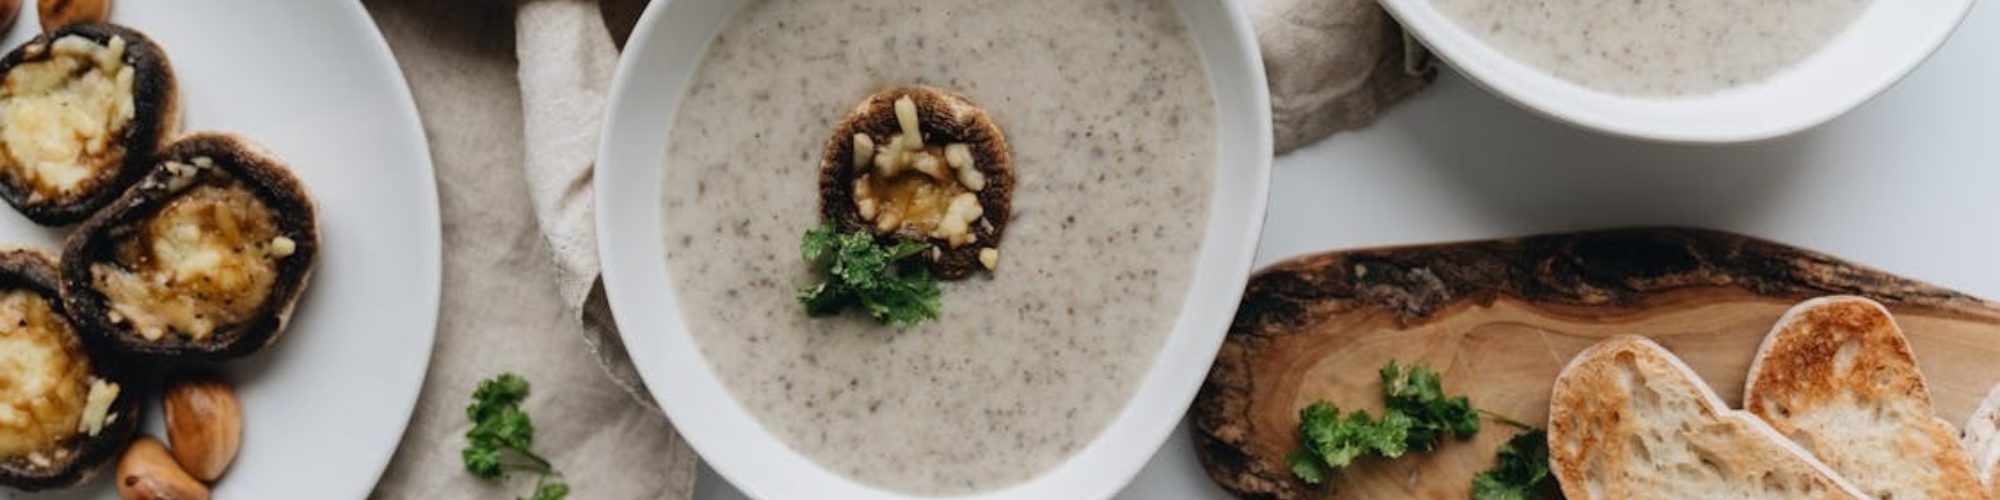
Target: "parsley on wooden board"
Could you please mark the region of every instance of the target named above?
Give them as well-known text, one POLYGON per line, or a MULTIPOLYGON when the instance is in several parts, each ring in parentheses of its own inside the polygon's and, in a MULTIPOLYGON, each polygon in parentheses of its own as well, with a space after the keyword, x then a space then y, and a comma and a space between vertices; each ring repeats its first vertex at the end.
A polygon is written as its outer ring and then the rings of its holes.
POLYGON ((1361 409, 1345 414, 1331 402, 1317 401, 1300 410, 1299 428, 1303 449, 1286 456, 1286 466, 1295 476, 1311 485, 1324 484, 1329 473, 1349 465, 1363 456, 1397 458, 1411 451, 1427 452, 1435 450, 1447 436, 1465 440, 1480 430, 1479 413, 1472 408, 1466 396, 1445 396, 1438 373, 1425 366, 1415 365, 1405 370, 1392 360, 1380 370, 1380 383, 1386 410, 1379 420, 1361 409))
POLYGON ((1542 429, 1530 428, 1516 435, 1498 449, 1495 466, 1475 476, 1472 481, 1472 500, 1531 500, 1561 497, 1549 468, 1549 452, 1546 434, 1542 429))
POLYGON ((483 479, 493 480, 501 478, 509 471, 524 471, 538 474, 537 485, 532 495, 520 500, 563 500, 570 490, 549 461, 531 451, 534 429, 531 419, 519 406, 529 396, 530 384, 523 378, 512 373, 506 373, 483 381, 476 388, 466 412, 474 426, 465 433, 468 443, 462 452, 462 458, 468 472, 483 479))
POLYGON ((822 282, 798 288, 797 297, 810 316, 825 316, 837 314, 851 307, 859 307, 880 323, 898 327, 911 325, 938 316, 940 293, 935 280, 922 265, 904 261, 931 248, 928 244, 905 241, 886 246, 878 243, 873 235, 863 231, 841 234, 829 223, 805 232, 800 248, 803 258, 826 276, 822 282))
POLYGON ((1425 452, 1433 451, 1447 434, 1463 440, 1478 432, 1480 426, 1479 415, 1473 409, 1467 397, 1462 395, 1448 397, 1443 394, 1440 375, 1426 366, 1416 365, 1405 371, 1400 369, 1393 359, 1379 371, 1385 404, 1390 414, 1402 413, 1413 423, 1408 432, 1407 442, 1410 449, 1425 452))

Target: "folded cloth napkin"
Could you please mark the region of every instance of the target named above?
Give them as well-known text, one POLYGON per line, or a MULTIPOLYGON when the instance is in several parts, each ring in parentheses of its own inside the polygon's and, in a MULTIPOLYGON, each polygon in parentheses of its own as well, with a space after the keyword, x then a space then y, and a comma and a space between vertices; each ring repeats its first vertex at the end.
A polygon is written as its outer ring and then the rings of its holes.
MULTIPOLYGON (((638 404, 659 413, 620 342, 600 280, 595 238, 594 205, 591 182, 607 88, 616 68, 618 54, 599 4, 593 0, 523 0, 516 14, 516 45, 525 137, 525 168, 534 213, 555 265, 559 295, 572 317, 582 322, 585 344, 609 378, 638 404)), ((679 492, 690 491, 697 456, 676 436, 671 437, 665 460, 647 465, 669 469, 661 471, 679 492)))
MULTIPOLYGON (((471 424, 464 411, 479 381, 503 372, 517 372, 533 382, 533 394, 523 405, 536 423, 536 451, 556 464, 578 499, 687 498, 695 481, 697 460, 659 412, 634 403, 626 392, 609 383, 578 337, 583 329, 559 297, 551 255, 527 201, 526 150, 515 146, 524 138, 516 46, 512 44, 518 13, 537 29, 578 31, 584 17, 563 15, 557 1, 527 5, 487 0, 364 0, 404 72, 423 121, 437 175, 438 198, 443 221, 443 287, 434 346, 422 394, 395 457, 369 497, 387 500, 509 498, 533 489, 534 474, 517 474, 505 481, 485 481, 465 472, 462 453, 471 424)), ((571 1, 591 13, 595 3, 571 1)), ((522 34, 524 42, 540 35, 522 34)))
POLYGON ((1285 153, 1340 131, 1362 127, 1372 122, 1385 108, 1424 88, 1436 75, 1433 58, 1373 0, 1250 0, 1249 13, 1262 51, 1271 96, 1274 133, 1277 153, 1285 153))
POLYGON ((552 249, 560 295, 576 317, 585 323, 586 342, 610 377, 642 404, 658 409, 646 392, 617 335, 599 278, 600 266, 596 250, 592 177, 607 89, 616 68, 618 53, 598 3, 590 0, 530 0, 523 3, 517 14, 517 46, 524 124, 527 175, 530 185, 530 199, 544 238, 552 249))

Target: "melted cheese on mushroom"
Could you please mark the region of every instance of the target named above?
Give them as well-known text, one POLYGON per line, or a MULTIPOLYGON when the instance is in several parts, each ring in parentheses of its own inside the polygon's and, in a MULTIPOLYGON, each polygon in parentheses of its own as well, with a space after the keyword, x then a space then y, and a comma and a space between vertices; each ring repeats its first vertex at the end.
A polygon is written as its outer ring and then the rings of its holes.
MULTIPOLYGON (((118 140, 135 115, 133 92, 134 68, 123 61, 126 41, 115 36, 105 45, 80 36, 68 35, 40 48, 48 56, 18 64, 0 80, 0 171, 31 189, 31 201, 72 194, 89 188, 102 172, 120 165, 125 153, 118 140)), ((29 47, 30 55, 38 51, 36 46, 29 47)))
POLYGON ((976 167, 976 160, 967 144, 960 143, 925 145, 920 131, 916 106, 912 97, 904 96, 893 103, 899 133, 880 141, 865 134, 855 134, 852 138, 852 164, 860 174, 851 187, 858 216, 874 224, 877 234, 899 233, 911 237, 944 239, 953 248, 977 241, 971 225, 984 214, 976 193, 984 188, 986 180, 976 167))
POLYGON ((0 291, 0 457, 27 456, 33 461, 45 461, 62 458, 49 456, 61 441, 86 430, 80 428, 88 403, 91 378, 89 361, 70 326, 43 296, 23 290, 0 291))
POLYGON ((146 340, 159 340, 171 333, 198 340, 208 338, 214 331, 251 319, 269 295, 278 272, 276 262, 293 252, 295 243, 279 234, 271 208, 241 184, 233 181, 224 185, 202 184, 187 188, 117 244, 117 264, 92 263, 93 284, 110 302, 113 321, 125 323, 146 340))

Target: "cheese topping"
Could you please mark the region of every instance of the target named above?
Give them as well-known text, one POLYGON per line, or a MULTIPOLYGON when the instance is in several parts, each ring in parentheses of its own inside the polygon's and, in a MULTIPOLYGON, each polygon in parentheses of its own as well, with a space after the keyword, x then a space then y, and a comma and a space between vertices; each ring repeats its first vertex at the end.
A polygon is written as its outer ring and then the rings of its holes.
POLYGON ((110 414, 110 407, 115 401, 121 390, 119 385, 93 377, 90 382, 85 405, 76 431, 91 436, 99 435, 105 426, 116 421, 116 415, 110 414))
POLYGON ((967 143, 925 145, 919 127, 917 111, 913 100, 906 95, 893 103, 899 132, 880 142, 863 133, 852 136, 852 165, 861 173, 852 186, 858 216, 874 224, 877 234, 900 233, 910 236, 944 239, 953 248, 978 241, 971 226, 984 212, 975 193, 984 188, 986 182, 967 143))
POLYGON ((89 361, 69 324, 58 314, 45 297, 25 290, 0 291, 0 457, 31 455, 47 461, 46 452, 79 432, 79 423, 85 415, 91 378, 89 361))
MULTIPOLYGON (((117 264, 94 263, 91 267, 96 288, 111 302, 112 321, 125 323, 146 340, 158 340, 171 333, 198 340, 208 338, 213 331, 250 319, 266 299, 277 276, 277 261, 294 253, 296 242, 279 234, 271 209, 241 184, 232 180, 223 186, 212 183, 195 185, 180 193, 126 240, 117 242, 117 264)), ((184 165, 172 164, 168 168, 196 168, 184 165)))
POLYGON ((0 154, 0 167, 13 180, 31 187, 30 201, 71 194, 88 189, 101 172, 116 166, 124 159, 124 150, 117 140, 136 114, 133 93, 134 68, 123 62, 126 40, 115 36, 103 45, 80 36, 70 34, 51 43, 48 57, 18 64, 0 80, 0 154))

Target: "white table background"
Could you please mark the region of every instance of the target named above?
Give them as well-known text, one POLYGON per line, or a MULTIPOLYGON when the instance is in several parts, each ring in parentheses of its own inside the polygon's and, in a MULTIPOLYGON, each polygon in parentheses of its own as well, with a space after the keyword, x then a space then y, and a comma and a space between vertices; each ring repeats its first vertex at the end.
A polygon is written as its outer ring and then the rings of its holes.
MULTIPOLYGON (((1592 135, 1530 114, 1445 71, 1434 88, 1395 109, 1369 129, 1337 136, 1277 160, 1269 216, 1257 260, 1259 266, 1290 256, 1333 249, 1503 237, 1561 231, 1641 225, 1684 225, 1729 230, 1809 248, 1991 299, 2000 299, 2000 198, 2000 4, 1980 3, 1946 46, 1905 81, 1839 120, 1796 136, 1747 146, 1708 148, 1655 145, 1592 135)), ((1210 483, 1196 461, 1184 424, 1119 498, 1132 499, 1220 499, 1229 497, 1210 483)), ((694 493, 699 500, 744 498, 705 468, 694 493)))

